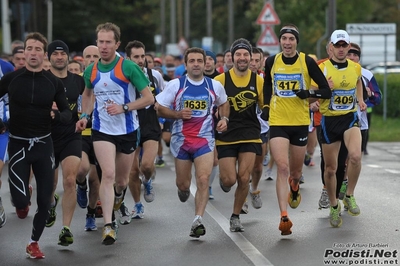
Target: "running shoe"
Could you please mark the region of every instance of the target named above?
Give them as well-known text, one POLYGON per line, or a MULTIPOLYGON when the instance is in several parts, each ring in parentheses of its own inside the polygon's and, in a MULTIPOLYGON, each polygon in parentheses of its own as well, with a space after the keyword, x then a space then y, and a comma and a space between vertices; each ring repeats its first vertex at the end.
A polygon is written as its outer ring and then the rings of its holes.
POLYGON ((214 195, 212 193, 212 187, 209 187, 209 200, 213 200, 214 199, 214 195))
POLYGON ((280 221, 279 228, 280 232, 281 230, 281 235, 290 235, 292 233, 291 228, 293 224, 292 223, 290 219, 286 216, 282 216, 280 221))
POLYGON ((119 221, 121 225, 126 225, 130 223, 131 221, 131 216, 127 207, 123 202, 120 207, 118 211, 119 217, 120 215, 119 221))
POLYGON ((331 206, 330 207, 330 223, 332 227, 340 227, 342 224, 342 218, 340 216, 341 209, 341 205, 339 201, 337 201, 338 205, 338 207, 336 209, 331 206))
POLYGON ((106 225, 108 226, 103 227, 102 238, 102 244, 106 245, 110 245, 114 243, 115 242, 117 238, 116 231, 111 225, 106 225))
POLYGON ((266 166, 267 166, 270 160, 270 157, 268 152, 264 157, 263 161, 263 165, 266 166))
POLYGON ((120 197, 117 197, 115 194, 114 197, 115 195, 114 200, 114 204, 113 209, 114 211, 118 211, 124 200, 124 198, 122 194, 120 197))
POLYGON ((319 206, 320 210, 321 208, 325 209, 329 208, 329 197, 326 189, 324 187, 321 192, 321 196, 319 200, 319 206))
POLYGON ((269 181, 273 180, 272 171, 272 169, 267 169, 265 173, 266 179, 268 181, 269 181))
POLYGON ((339 199, 342 200, 343 200, 346 194, 348 184, 348 180, 343 180, 343 181, 340 188, 339 195, 339 199))
POLYGON ((308 153, 305 154, 304 163, 307 167, 308 166, 310 165, 312 158, 308 153))
POLYGON ((59 197, 56 193, 54 196, 55 201, 55 205, 54 206, 50 208, 49 212, 49 216, 46 221, 46 227, 50 227, 53 226, 56 220, 57 213, 56 212, 56 208, 58 204, 59 198, 59 197))
POLYGON ((73 243, 73 236, 72 232, 71 232, 69 227, 65 226, 62 229, 60 234, 59 235, 59 240, 58 245, 64 246, 68 246, 73 243))
POLYGON ((144 194, 143 194, 145 201, 149 203, 153 201, 154 201, 155 195, 155 191, 153 186, 152 185, 152 179, 150 179, 147 183, 143 177, 142 181, 144 188, 144 194))
POLYGON ((97 231, 96 221, 95 218, 95 214, 87 214, 86 217, 85 231, 97 231))
POLYGON ((143 219, 144 217, 144 205, 140 202, 139 202, 135 204, 132 211, 132 216, 131 214, 132 219, 143 219))
POLYGON ((262 202, 260 194, 260 190, 258 190, 254 192, 253 193, 250 189, 249 192, 249 194, 251 198, 251 202, 253 207, 256 209, 258 209, 262 207, 262 202))
POLYGON ((190 195, 190 190, 184 191, 182 191, 178 189, 178 196, 181 202, 186 202, 188 199, 190 195))
POLYGON ((40 249, 38 244, 37 242, 33 242, 29 244, 28 244, 26 248, 26 254, 28 258, 35 259, 44 259, 45 257, 45 256, 40 249))
POLYGON ((230 220, 230 231, 233 232, 244 232, 244 227, 242 225, 239 217, 231 217, 230 220))
POLYGON ((240 214, 248 214, 249 210, 248 212, 249 205, 248 207, 247 197, 245 201, 245 202, 242 207, 240 214))
POLYGON ((345 196, 343 201, 345 209, 346 210, 347 210, 349 214, 353 216, 357 216, 360 214, 360 210, 353 195, 352 195, 349 197, 345 196))
POLYGON ((202 219, 200 218, 196 218, 198 219, 195 219, 191 227, 190 233, 190 237, 197 238, 206 234, 206 230, 203 224, 202 223, 202 219))
POLYGON ((6 216, 4 208, 2 204, 2 201, 0 196, 0 228, 4 226, 6 223, 6 216))
POLYGON ((157 167, 161 167, 160 168, 165 166, 165 162, 162 158, 158 158, 155 163, 156 168, 157 167))
POLYGON ((291 185, 290 187, 290 191, 288 197, 288 202, 290 207, 294 209, 298 207, 301 201, 300 186, 297 191, 293 191, 291 185))
POLYGON ((87 188, 82 188, 82 187, 78 185, 77 188, 77 201, 78 205, 82 208, 86 208, 88 204, 87 188))
POLYGON ((17 209, 16 207, 16 211, 18 218, 23 219, 25 219, 27 216, 29 212, 29 206, 25 207, 27 208, 21 209, 17 209))
POLYGON ((228 193, 231 189, 231 187, 224 186, 221 179, 219 179, 220 186, 222 190, 226 193, 228 193))

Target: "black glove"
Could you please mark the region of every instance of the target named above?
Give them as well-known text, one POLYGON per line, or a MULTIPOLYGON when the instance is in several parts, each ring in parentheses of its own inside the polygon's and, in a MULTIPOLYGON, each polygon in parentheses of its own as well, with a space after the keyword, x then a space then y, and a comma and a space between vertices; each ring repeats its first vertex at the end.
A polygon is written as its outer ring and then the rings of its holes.
POLYGON ((267 121, 269 120, 269 109, 271 108, 267 107, 264 107, 262 111, 262 113, 260 117, 264 120, 267 121))
POLYGON ((92 120, 90 116, 87 120, 86 128, 91 128, 92 126, 92 120))
POLYGON ((292 90, 296 95, 298 97, 301 99, 305 99, 310 97, 310 94, 308 90, 292 90))

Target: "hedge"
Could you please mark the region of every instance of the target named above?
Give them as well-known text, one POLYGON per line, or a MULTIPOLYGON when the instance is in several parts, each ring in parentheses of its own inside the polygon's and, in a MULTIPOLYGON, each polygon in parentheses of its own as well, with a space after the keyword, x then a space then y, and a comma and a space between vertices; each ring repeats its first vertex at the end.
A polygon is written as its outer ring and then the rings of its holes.
MULTIPOLYGON (((387 75, 387 113, 387 117, 400 117, 400 73, 392 73, 387 75)), ((382 115, 383 114, 384 90, 384 74, 374 74, 375 77, 381 90, 382 94, 382 100, 380 105, 374 107, 374 113, 382 115)))

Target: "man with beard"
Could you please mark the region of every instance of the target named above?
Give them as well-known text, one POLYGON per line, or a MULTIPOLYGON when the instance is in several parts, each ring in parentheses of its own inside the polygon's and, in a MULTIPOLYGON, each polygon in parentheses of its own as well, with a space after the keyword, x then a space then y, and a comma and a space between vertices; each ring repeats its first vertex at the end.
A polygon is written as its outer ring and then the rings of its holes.
POLYGON ((38 242, 43 232, 50 207, 50 197, 54 181, 54 161, 53 144, 51 134, 51 121, 69 122, 71 115, 62 82, 52 74, 43 70, 43 59, 47 51, 47 39, 37 31, 27 35, 25 42, 26 67, 7 74, 0 80, 0 98, 8 92, 10 117, 9 126, 10 137, 8 149, 10 159, 9 164, 9 183, 11 196, 16 209, 17 216, 21 219, 26 219, 29 209, 30 196, 28 188, 30 172, 32 168, 36 180, 37 198, 37 209, 34 216, 31 238, 26 249, 26 255, 30 258, 42 260, 45 256, 39 247, 38 242), (54 101, 57 105, 59 110, 51 110, 54 101))
MULTIPOLYGON (((157 155, 159 141, 161 137, 161 129, 156 112, 153 104, 142 109, 138 110, 138 114, 140 127, 140 138, 139 145, 135 153, 133 163, 129 177, 129 187, 135 203, 132 212, 132 218, 139 219, 144 218, 144 207, 140 200, 141 188, 142 183, 144 187, 144 200, 149 203, 153 201, 155 197, 155 193, 152 181, 155 177, 156 173, 154 161, 157 155), (142 180, 140 178, 140 173, 144 174, 142 180)), ((136 40, 128 43, 125 49, 127 59, 133 61, 138 65, 149 80, 152 93, 154 97, 164 89, 164 81, 161 74, 157 71, 145 67, 145 45, 141 42, 136 40)), ((119 213, 121 218, 119 223, 124 224, 130 223, 130 219, 125 215, 129 215, 127 208, 123 203, 120 208, 119 213)))
MULTIPOLYGON (((58 244, 63 246, 67 246, 73 243, 73 236, 69 227, 71 223, 77 200, 75 189, 76 183, 76 176, 80 165, 82 149, 82 143, 81 134, 75 131, 75 125, 78 120, 77 105, 78 99, 84 88, 84 83, 83 78, 79 75, 71 73, 67 70, 68 64, 69 50, 67 45, 62 40, 56 40, 48 45, 48 56, 51 63, 50 72, 59 78, 63 83, 72 116, 68 123, 62 124, 56 122, 52 124, 52 135, 54 150, 56 171, 55 174, 52 202, 49 217, 46 224, 47 227, 51 227, 55 223, 56 217, 56 207, 60 198, 55 192, 58 181, 58 167, 61 163, 62 171, 62 177, 64 191, 62 199, 63 223, 58 244)), ((57 106, 53 106, 53 109, 57 109, 57 106)))
POLYGON ((252 47, 248 40, 241 38, 234 41, 230 49, 232 56, 233 68, 215 78, 218 81, 225 87, 226 92, 230 106, 230 110, 229 125, 227 131, 216 135, 216 140, 220 172, 220 186, 224 192, 229 192, 232 186, 237 182, 233 210, 230 220, 230 230, 233 232, 243 232, 244 230, 239 217, 242 207, 245 202, 249 189, 250 174, 254 166, 256 155, 261 155, 261 141, 260 136, 261 128, 256 113, 257 104, 264 107, 263 96, 263 79, 258 75, 250 71, 249 66, 251 58, 252 47), (235 167, 238 162, 238 168, 235 167))

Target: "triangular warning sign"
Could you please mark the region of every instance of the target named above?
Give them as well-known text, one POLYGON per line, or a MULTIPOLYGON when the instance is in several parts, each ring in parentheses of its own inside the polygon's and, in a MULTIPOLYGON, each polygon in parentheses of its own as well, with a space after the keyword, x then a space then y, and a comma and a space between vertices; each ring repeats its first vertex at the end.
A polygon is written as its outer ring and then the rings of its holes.
POLYGON ((275 33, 270 26, 266 26, 264 30, 261 34, 259 39, 258 40, 257 45, 260 46, 272 46, 279 45, 279 41, 275 33))
POLYGON ((281 23, 279 18, 275 11, 269 2, 267 2, 264 6, 257 19, 256 23, 260 25, 266 24, 277 25, 281 23))

